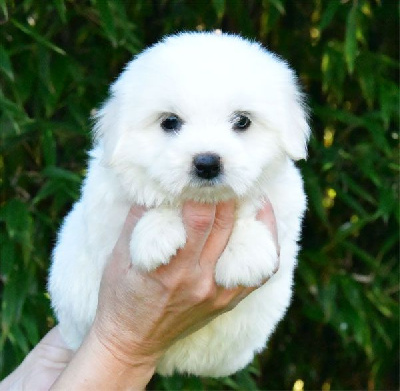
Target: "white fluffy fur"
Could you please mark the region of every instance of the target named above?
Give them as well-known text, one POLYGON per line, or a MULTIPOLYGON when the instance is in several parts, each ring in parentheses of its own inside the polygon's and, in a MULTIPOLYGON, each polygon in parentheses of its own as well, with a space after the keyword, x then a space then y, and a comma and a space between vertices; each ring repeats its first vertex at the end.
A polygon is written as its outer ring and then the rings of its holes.
POLYGON ((105 264, 117 240, 130 205, 141 204, 151 208, 134 229, 131 241, 132 262, 145 270, 151 270, 168 261, 185 242, 186 238, 181 218, 181 208, 184 201, 190 199, 213 203, 231 198, 238 200, 237 220, 230 240, 216 267, 216 282, 227 287, 258 284, 267 277, 273 275, 268 282, 245 299, 233 310, 224 314, 200 330, 174 344, 159 362, 158 371, 164 375, 176 371, 208 376, 228 375, 244 367, 264 345, 289 305, 301 221, 306 202, 300 175, 292 161, 306 157, 306 146, 309 130, 302 100, 294 75, 286 63, 257 44, 236 36, 207 33, 185 33, 169 37, 147 50, 130 62, 111 88, 110 97, 99 112, 95 129, 96 139, 81 197, 64 221, 54 252, 49 284, 51 298, 63 335, 70 346, 75 349, 79 346, 95 316, 100 279, 105 264), (223 176, 210 187, 200 183, 191 172, 193 155, 210 151, 219 155, 223 164, 223 176), (272 275, 278 261, 271 233, 254 217, 266 197, 270 200, 275 212, 281 250, 279 271, 272 275), (174 113, 184 120, 183 128, 177 134, 167 134, 160 126, 160 117, 165 113, 174 113), (248 130, 239 132, 232 129, 232 114, 239 111, 247 113, 253 122, 248 130))

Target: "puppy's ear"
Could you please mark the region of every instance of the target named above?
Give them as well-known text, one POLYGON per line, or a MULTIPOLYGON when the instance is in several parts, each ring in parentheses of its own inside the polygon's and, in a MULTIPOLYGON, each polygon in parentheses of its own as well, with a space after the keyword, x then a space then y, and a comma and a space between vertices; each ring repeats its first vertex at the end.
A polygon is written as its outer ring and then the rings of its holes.
POLYGON ((95 122, 93 130, 95 144, 100 145, 103 152, 103 162, 107 165, 113 165, 114 157, 118 148, 119 132, 120 134, 119 125, 119 106, 117 98, 112 94, 103 104, 94 116, 94 120, 95 122))
POLYGON ((292 84, 288 93, 289 98, 287 102, 283 129, 282 134, 282 139, 283 147, 287 154, 295 161, 307 158, 307 144, 310 134, 310 128, 308 122, 308 110, 304 101, 304 97, 298 88, 296 84, 292 84))

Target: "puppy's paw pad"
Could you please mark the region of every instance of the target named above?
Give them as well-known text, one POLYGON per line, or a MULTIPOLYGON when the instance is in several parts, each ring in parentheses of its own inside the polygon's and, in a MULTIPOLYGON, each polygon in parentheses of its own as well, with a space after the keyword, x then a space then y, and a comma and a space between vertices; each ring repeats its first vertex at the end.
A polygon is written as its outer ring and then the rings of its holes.
POLYGON ((266 280, 276 273, 279 263, 277 252, 272 236, 267 227, 261 222, 254 220, 247 220, 237 222, 227 246, 216 266, 215 277, 218 284, 228 288, 232 288, 240 285, 245 286, 257 286, 261 284, 266 280))
POLYGON ((175 255, 178 249, 183 247, 186 241, 186 235, 183 223, 180 215, 176 210, 168 209, 154 209, 146 213, 138 223, 133 231, 130 243, 130 251, 133 264, 137 266, 142 270, 149 271, 156 269, 160 265, 168 263, 171 257, 175 255))

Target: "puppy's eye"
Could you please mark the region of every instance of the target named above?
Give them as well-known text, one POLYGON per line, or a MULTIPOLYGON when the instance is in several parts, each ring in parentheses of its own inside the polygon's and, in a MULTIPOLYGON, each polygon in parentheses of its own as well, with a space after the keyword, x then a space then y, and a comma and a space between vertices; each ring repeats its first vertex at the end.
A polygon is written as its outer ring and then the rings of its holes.
POLYGON ((248 129, 251 124, 251 120, 246 115, 242 114, 239 114, 234 118, 233 123, 233 127, 235 130, 242 131, 248 129))
POLYGON ((162 129, 167 132, 175 132, 179 131, 183 123, 183 122, 178 116, 174 114, 170 114, 162 120, 161 125, 162 129))

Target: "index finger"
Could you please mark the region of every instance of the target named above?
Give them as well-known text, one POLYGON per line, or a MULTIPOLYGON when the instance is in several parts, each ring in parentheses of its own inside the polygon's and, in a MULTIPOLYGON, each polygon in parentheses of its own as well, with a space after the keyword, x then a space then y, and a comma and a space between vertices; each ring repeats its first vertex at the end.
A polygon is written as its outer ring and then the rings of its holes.
POLYGON ((205 244, 202 252, 200 261, 202 265, 210 267, 214 270, 217 262, 224 250, 228 242, 233 229, 235 217, 235 202, 232 200, 217 204, 214 222, 209 236, 205 244))
MULTIPOLYGON (((183 207, 182 216, 186 233, 186 245, 181 249, 179 249, 177 255, 171 259, 171 264, 177 259, 193 260, 191 261, 199 262, 200 256, 207 239, 209 235, 214 222, 216 210, 216 206, 212 204, 197 203, 193 201, 186 201, 183 207)), ((187 266, 187 262, 181 265, 183 266, 187 266)))

